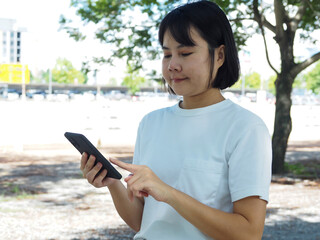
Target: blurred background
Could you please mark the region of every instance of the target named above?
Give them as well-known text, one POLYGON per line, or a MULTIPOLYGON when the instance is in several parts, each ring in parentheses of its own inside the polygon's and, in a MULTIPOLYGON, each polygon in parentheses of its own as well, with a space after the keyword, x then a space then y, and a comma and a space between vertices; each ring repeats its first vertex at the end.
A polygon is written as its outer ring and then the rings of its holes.
MULTIPOLYGON (((133 233, 117 215, 107 190, 91 188, 81 176, 79 168, 79 155, 63 135, 66 131, 83 133, 108 157, 113 156, 130 163, 132 158, 138 124, 144 115, 151 111, 176 104, 182 98, 166 93, 161 81, 161 49, 157 42, 157 23, 170 9, 188 1, 82 1, 0 0, 0 239, 132 239, 133 233)), ((272 136, 280 131, 274 127, 277 112, 288 112, 292 119, 292 129, 285 138, 289 144, 283 146, 285 153, 276 168, 278 172, 273 177, 271 188, 271 201, 268 207, 266 228, 263 239, 320 239, 320 204, 319 200, 320 154, 320 41, 319 18, 320 7, 317 1, 306 1, 302 4, 287 2, 282 4, 290 22, 280 23, 283 32, 292 31, 295 40, 285 44, 274 41, 280 33, 275 31, 278 21, 273 1, 252 1, 252 8, 248 8, 244 1, 215 1, 228 13, 239 49, 241 77, 234 86, 223 91, 224 96, 259 115, 265 122, 272 136), (292 55, 283 58, 284 46, 293 46, 292 55), (294 65, 287 73, 284 67, 288 59, 294 65), (287 84, 287 92, 283 92, 282 82, 287 84), (299 22, 295 28, 291 28, 294 21, 299 22)), ((287 121, 282 126, 289 126, 287 121)))

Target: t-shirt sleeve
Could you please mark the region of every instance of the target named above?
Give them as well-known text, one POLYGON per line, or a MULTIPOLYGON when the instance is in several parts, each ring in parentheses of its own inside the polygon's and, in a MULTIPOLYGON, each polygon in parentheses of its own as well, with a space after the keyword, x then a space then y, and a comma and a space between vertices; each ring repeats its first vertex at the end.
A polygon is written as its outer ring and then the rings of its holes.
POLYGON ((246 129, 242 129, 242 133, 235 144, 232 151, 228 162, 229 170, 229 185, 232 202, 251 196, 258 196, 262 199, 268 202, 269 198, 269 188, 271 180, 271 170, 272 152, 270 135, 265 125, 260 123, 246 129))

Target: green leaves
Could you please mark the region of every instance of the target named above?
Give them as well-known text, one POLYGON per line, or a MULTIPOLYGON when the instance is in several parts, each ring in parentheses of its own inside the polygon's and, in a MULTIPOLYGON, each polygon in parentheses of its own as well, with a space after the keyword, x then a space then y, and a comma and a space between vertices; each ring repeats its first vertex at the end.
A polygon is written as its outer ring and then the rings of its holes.
MULTIPOLYGON (((140 1, 132 0, 84 0, 80 1, 72 0, 70 5, 76 9, 76 13, 81 19, 84 25, 91 22, 97 25, 95 34, 96 38, 105 43, 110 45, 113 53, 109 56, 97 57, 95 60, 103 61, 107 63, 112 64, 114 58, 119 58, 126 59, 127 63, 134 65, 134 69, 141 69, 146 58, 153 59, 159 58, 159 47, 157 46, 157 28, 164 14, 170 9, 172 5, 181 1, 165 1, 161 3, 154 0, 144 0, 140 1)), ((59 21, 61 26, 71 37, 78 41, 84 40, 86 38, 77 27, 71 27, 72 21, 62 16, 59 21)))
POLYGON ((67 19, 62 15, 61 14, 59 21, 60 25, 60 29, 58 30, 64 29, 69 35, 69 36, 77 41, 81 41, 85 39, 87 37, 81 33, 79 29, 74 27, 68 26, 66 26, 72 23, 72 21, 67 19))
POLYGON ((311 71, 304 75, 304 76, 306 80, 307 88, 313 91, 313 93, 320 94, 320 60, 318 63, 311 71))
POLYGON ((135 67, 130 64, 128 64, 127 67, 126 75, 122 83, 123 85, 128 87, 131 94, 133 95, 140 90, 140 85, 147 81, 146 80, 145 78, 139 75, 139 70, 135 69, 135 67))
POLYGON ((79 83, 80 84, 85 82, 86 78, 84 74, 73 67, 72 63, 69 60, 58 58, 55 66, 52 70, 52 74, 53 82, 63 83, 66 84, 71 84, 69 83, 75 84, 79 83))
MULTIPOLYGON (((157 32, 159 24, 164 15, 175 7, 188 1, 176 0, 165 0, 161 1, 149 0, 71 0, 71 6, 76 9, 76 14, 80 17, 83 24, 94 23, 96 26, 95 36, 102 42, 108 44, 112 50, 112 54, 108 56, 96 57, 101 61, 111 64, 115 58, 120 58, 124 59, 136 69, 142 68, 144 60, 156 59, 160 58, 160 49, 157 42, 157 32)), ((230 20, 234 32, 234 36, 239 50, 246 44, 246 40, 255 33, 262 33, 257 24, 258 20, 257 16, 262 17, 266 28, 274 28, 267 18, 272 18, 275 13, 273 4, 266 3, 262 1, 254 0, 216 0, 215 2, 224 10, 230 20)), ((302 38, 310 39, 310 32, 317 28, 320 28, 320 6, 317 0, 300 1, 294 0, 287 0, 282 2, 286 11, 288 11, 287 16, 294 16, 300 6, 305 6, 305 12, 298 24, 299 32, 302 38)), ((79 26, 72 26, 72 21, 61 16, 60 21, 61 29, 63 29, 73 38, 78 41, 84 40, 85 36, 79 28, 79 26)), ((311 42, 316 43, 318 39, 311 39, 311 42)))

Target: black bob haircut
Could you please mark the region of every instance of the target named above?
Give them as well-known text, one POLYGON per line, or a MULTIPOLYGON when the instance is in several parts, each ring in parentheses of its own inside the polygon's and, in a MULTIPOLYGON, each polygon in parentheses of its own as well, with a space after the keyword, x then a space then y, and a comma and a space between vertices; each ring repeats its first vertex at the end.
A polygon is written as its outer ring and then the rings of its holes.
MULTIPOLYGON (((208 44, 209 54, 211 59, 210 70, 210 76, 212 76, 214 60, 214 49, 221 45, 225 45, 225 61, 218 71, 215 79, 210 79, 208 88, 212 87, 221 89, 221 90, 231 86, 238 80, 240 72, 240 68, 237 48, 236 47, 232 30, 229 22, 225 14, 217 4, 209 1, 196 1, 198 2, 188 3, 177 8, 176 8, 166 15, 160 24, 158 35, 160 44, 163 48, 163 41, 165 32, 169 30, 174 39, 179 43, 188 46, 196 46, 190 35, 190 28, 193 27, 197 30, 200 35, 208 44)), ((174 94, 174 92, 169 86, 169 92, 174 94)))

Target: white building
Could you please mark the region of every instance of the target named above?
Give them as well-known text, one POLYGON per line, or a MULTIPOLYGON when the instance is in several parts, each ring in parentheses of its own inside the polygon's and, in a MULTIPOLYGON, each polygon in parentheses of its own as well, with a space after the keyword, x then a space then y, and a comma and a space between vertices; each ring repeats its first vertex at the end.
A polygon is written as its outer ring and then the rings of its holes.
POLYGON ((0 64, 3 63, 20 63, 21 61, 21 38, 22 32, 23 32, 27 31, 25 29, 17 26, 16 24, 16 20, 12 19, 8 19, 0 18, 0 64))

